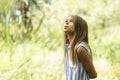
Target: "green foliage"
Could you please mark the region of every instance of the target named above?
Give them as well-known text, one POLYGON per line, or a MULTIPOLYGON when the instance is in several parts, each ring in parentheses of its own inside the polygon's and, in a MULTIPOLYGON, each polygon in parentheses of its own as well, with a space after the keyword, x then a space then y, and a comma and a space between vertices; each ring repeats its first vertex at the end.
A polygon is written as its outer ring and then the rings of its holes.
MULTIPOLYGON (((71 14, 77 14, 84 18, 88 23, 89 29, 89 43, 92 49, 93 55, 93 61, 95 65, 96 69, 98 73, 98 78, 94 79, 97 80, 119 80, 120 78, 120 67, 119 69, 120 63, 120 58, 119 60, 120 54, 119 55, 120 49, 120 40, 119 33, 120 29, 119 25, 120 19, 120 15, 119 17, 120 11, 119 9, 120 5, 120 1, 118 0, 98 0, 100 1, 92 0, 38 0, 34 0, 37 2, 36 3, 32 0, 29 2, 31 3, 29 8, 30 12, 27 18, 31 19, 31 24, 34 28, 30 31, 27 31, 27 29, 23 22, 22 16, 25 16, 23 15, 19 16, 15 16, 16 8, 15 10, 16 3, 15 5, 15 0, 7 1, 9 0, 0 0, 0 60, 1 58, 0 67, 0 80, 65 80, 65 69, 63 59, 63 45, 64 41, 63 36, 63 28, 64 22, 67 16, 71 14)), ((24 2, 27 0, 20 0, 24 2)))

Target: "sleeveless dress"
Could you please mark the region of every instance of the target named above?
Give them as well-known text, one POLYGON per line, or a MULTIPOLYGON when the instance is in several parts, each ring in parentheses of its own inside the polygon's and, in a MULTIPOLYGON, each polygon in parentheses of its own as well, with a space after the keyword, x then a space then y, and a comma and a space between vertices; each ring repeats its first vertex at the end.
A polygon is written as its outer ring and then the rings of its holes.
MULTIPOLYGON (((66 80, 89 80, 89 76, 86 71, 84 67, 83 68, 83 64, 79 61, 78 56, 77 58, 78 62, 77 65, 73 65, 71 62, 70 57, 70 47, 67 43, 66 48, 66 80)), ((86 49, 91 59, 92 59, 92 56, 90 48, 87 46, 85 42, 81 42, 81 44, 80 42, 77 48, 77 49, 81 46, 86 49)))

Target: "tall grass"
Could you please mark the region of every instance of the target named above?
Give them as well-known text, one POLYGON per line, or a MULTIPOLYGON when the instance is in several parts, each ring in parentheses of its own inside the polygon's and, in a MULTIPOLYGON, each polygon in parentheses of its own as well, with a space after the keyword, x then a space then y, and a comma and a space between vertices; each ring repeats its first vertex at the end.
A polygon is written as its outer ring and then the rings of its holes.
POLYGON ((50 51, 47 47, 45 48, 41 48, 41 43, 34 43, 27 42, 20 44, 13 44, 10 46, 6 45, 6 43, 1 44, 0 47, 2 47, 1 50, 0 59, 1 57, 0 68, 0 79, 3 80, 35 80, 63 80, 65 79, 64 74, 65 74, 64 71, 63 58, 62 53, 63 53, 61 48, 58 48, 57 51, 50 51))
MULTIPOLYGON (((0 80, 65 80, 65 70, 63 58, 63 46, 62 48, 63 42, 63 36, 62 29, 64 17, 73 10, 74 5, 71 5, 71 3, 72 2, 77 5, 74 10, 73 13, 79 12, 76 7, 80 7, 81 9, 85 9, 85 11, 88 23, 89 27, 89 36, 90 42, 89 42, 93 52, 93 61, 98 74, 98 76, 95 80, 120 80, 120 67, 119 69, 120 63, 120 53, 119 55, 120 49, 120 39, 119 34, 120 28, 118 22, 119 22, 117 17, 119 17, 118 13, 112 16, 116 18, 114 19, 108 16, 110 15, 115 11, 110 9, 111 13, 111 14, 107 15, 108 13, 102 11, 103 9, 104 8, 100 7, 101 13, 97 15, 97 8, 95 9, 92 8, 96 5, 90 2, 91 8, 86 8, 89 6, 83 6, 79 4, 76 4, 76 3, 80 1, 75 1, 68 2, 65 0, 62 2, 56 1, 56 3, 54 3, 55 0, 53 0, 53 4, 53 5, 44 4, 45 8, 45 18, 42 24, 41 25, 41 29, 37 32, 39 33, 33 34, 31 32, 31 39, 27 39, 23 40, 20 37, 21 33, 20 32, 21 30, 18 25, 20 23, 15 23, 11 21, 11 13, 14 7, 14 4, 13 6, 15 0, 8 1, 6 0, 0 0, 0 13, 4 15, 0 15, 0 61, 0 80), (99 17, 104 19, 105 18, 106 20, 106 14, 108 19, 109 18, 110 18, 108 22, 107 21, 107 26, 102 26, 101 24, 104 23, 101 18, 98 20, 99 17), (67 4, 66 3, 72 8, 68 10, 68 6, 64 7, 63 5, 67 4), (13 39, 11 39, 11 35, 14 35, 13 39), (111 23, 113 21, 113 25, 112 23, 108 24, 110 20, 111 23), (65 15, 62 13, 65 12, 65 15), (114 22, 115 19, 116 22, 114 22)), ((115 8, 116 11, 119 8, 115 8)), ((39 14, 35 15, 39 17, 39 14)), ((36 19, 33 19, 33 23, 34 21, 36 19)), ((34 13, 37 10, 35 9, 34 13)), ((120 2, 116 0, 118 2, 117 4, 120 2)), ((113 3, 111 6, 113 7, 113 3)), ((87 3, 88 0, 86 0, 87 3)), ((84 1, 81 2, 84 3, 84 1)))
MULTIPOLYGON (((4 42, 6 41, 2 41, 0 44, 0 60, 1 58, 0 67, 0 79, 3 80, 65 80, 65 69, 63 59, 63 50, 62 45, 61 45, 55 49, 50 49, 49 46, 43 46, 44 42, 44 40, 42 44, 41 40, 39 40, 36 42, 34 42, 35 40, 31 41, 20 43, 15 43, 9 44, 4 42)), ((119 61, 120 63, 119 56, 119 43, 120 38, 115 36, 120 29, 118 26, 116 29, 112 29, 112 31, 114 31, 110 37, 106 35, 105 37, 100 37, 100 41, 98 38, 91 40, 90 44, 93 51, 93 61, 95 65, 98 75, 99 76, 95 79, 93 80, 119 80, 120 78, 120 74, 119 69, 120 71, 119 65, 120 67, 119 61), (107 36, 107 40, 106 38, 107 36), (117 40, 119 41, 116 41, 117 40)), ((109 31, 111 31, 107 29, 105 32, 106 34, 107 30, 109 31)), ((101 35, 102 36, 103 32, 101 35)), ((35 37, 34 39, 36 39, 35 37)))

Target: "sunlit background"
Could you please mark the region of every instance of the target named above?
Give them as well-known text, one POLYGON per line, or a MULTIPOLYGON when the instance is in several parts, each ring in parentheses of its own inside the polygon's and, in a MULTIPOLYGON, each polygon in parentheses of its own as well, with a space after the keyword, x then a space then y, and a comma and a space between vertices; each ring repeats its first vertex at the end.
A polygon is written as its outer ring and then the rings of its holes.
POLYGON ((63 45, 64 41, 63 34, 63 25, 66 18, 67 17, 72 14, 76 14, 82 17, 87 21, 89 28, 89 45, 91 46, 93 54, 93 62, 97 71, 98 75, 98 76, 95 80, 120 80, 120 8, 120 0, 0 0, 0 80, 65 80, 65 71, 63 55, 63 45))

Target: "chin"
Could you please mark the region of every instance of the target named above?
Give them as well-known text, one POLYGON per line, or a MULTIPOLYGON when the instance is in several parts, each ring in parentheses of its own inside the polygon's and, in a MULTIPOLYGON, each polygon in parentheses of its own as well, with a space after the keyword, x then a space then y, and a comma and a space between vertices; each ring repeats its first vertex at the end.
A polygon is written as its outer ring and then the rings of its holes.
POLYGON ((68 31, 67 31, 63 31, 67 34, 71 33, 68 31))
POLYGON ((66 30, 64 30, 64 32, 69 32, 66 30))

